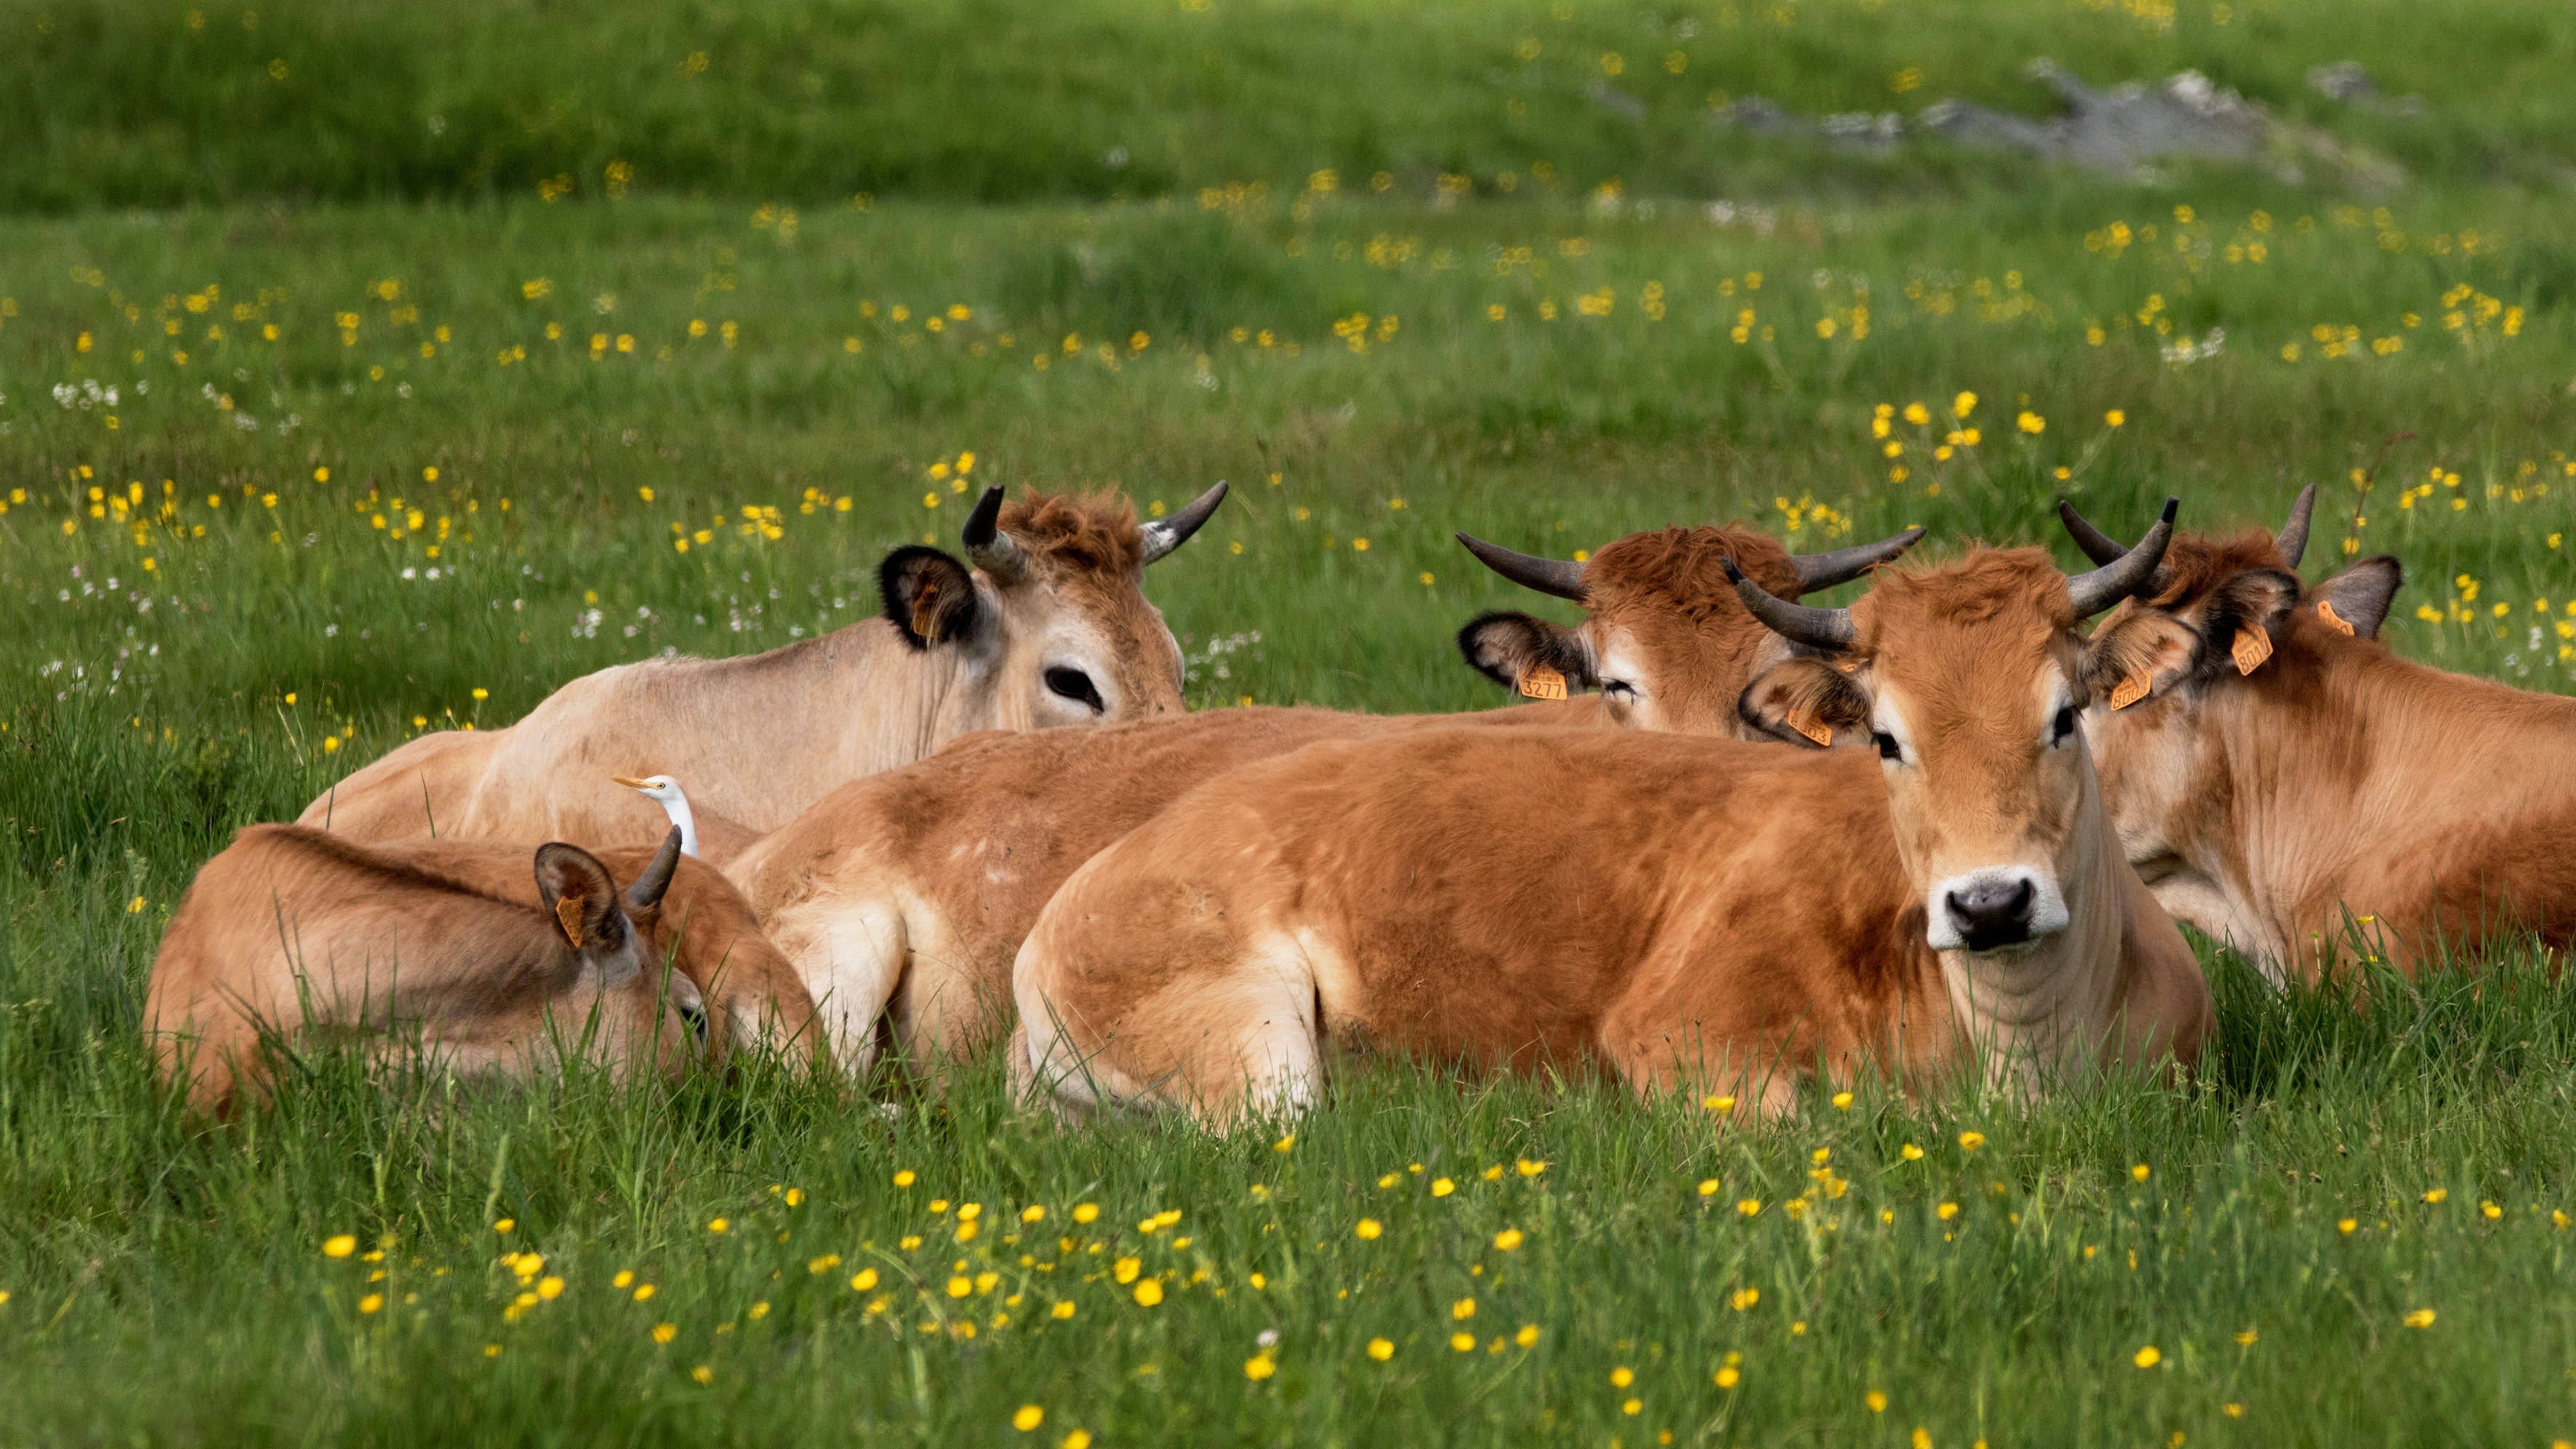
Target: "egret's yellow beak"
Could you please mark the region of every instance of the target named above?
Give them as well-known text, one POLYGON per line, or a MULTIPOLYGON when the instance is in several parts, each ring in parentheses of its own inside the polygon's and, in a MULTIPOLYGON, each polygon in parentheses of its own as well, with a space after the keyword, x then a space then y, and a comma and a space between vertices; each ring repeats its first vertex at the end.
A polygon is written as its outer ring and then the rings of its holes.
POLYGON ((647 780, 620 776, 611 776, 613 782, 633 789, 644 790, 653 788, 647 780))

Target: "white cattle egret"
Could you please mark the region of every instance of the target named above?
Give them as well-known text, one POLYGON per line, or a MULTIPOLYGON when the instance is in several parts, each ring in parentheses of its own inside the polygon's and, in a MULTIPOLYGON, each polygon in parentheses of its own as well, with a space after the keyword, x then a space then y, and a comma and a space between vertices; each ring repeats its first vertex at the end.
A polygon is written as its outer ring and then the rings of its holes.
POLYGON ((698 837, 694 818, 686 796, 677 782, 667 774, 641 778, 611 776, 614 782, 633 789, 663 807, 671 823, 681 832, 681 853, 693 858, 698 856, 698 837))

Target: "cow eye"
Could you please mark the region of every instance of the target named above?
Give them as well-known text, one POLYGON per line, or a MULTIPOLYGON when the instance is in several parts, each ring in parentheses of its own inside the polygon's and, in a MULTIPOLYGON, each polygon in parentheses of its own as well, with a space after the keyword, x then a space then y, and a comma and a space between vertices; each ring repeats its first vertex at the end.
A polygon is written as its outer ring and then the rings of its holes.
POLYGON ((1872 734, 1881 759, 1900 763, 1903 757, 1901 748, 1895 737, 1888 733, 1882 731, 1872 734))
POLYGON ((1637 692, 1633 685, 1625 681, 1617 680, 1604 680, 1601 684, 1602 691, 1605 695, 1625 701, 1632 702, 1637 696, 1637 692))
POLYGON ((1097 713, 1105 713, 1105 704, 1093 683, 1086 673, 1077 669, 1057 667, 1046 669, 1043 677, 1047 688, 1057 696, 1084 704, 1097 713))
POLYGON ((2075 732, 2076 724, 2076 716, 2073 706, 2061 707, 2053 719, 2051 741, 2052 745, 2062 743, 2075 732))

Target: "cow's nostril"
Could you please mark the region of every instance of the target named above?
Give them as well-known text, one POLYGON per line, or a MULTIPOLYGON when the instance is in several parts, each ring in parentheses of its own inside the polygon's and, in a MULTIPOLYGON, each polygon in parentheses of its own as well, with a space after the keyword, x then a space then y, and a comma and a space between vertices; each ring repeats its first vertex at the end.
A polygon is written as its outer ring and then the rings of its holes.
POLYGON ((2005 881, 1982 881, 1946 893, 1945 906, 1971 950, 1987 950, 2028 940, 2036 893, 2032 882, 2027 876, 2005 881))

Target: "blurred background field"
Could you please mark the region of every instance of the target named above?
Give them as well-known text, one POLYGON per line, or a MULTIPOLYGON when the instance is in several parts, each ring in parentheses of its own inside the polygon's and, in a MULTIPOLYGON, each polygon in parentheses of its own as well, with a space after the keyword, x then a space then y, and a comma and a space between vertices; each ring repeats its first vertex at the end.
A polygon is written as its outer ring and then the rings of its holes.
POLYGON ((0 1438, 534 1437, 570 1421, 632 1436, 899 1433, 937 1442, 1437 1437, 1702 1442, 2267 1442, 2547 1441, 2576 1431, 2559 1212, 2571 1153, 2564 999, 2538 963, 2380 998, 2364 1023, 2327 998, 2271 999, 2222 953, 2223 1066, 2189 1092, 2133 1083, 2046 1107, 1877 1097, 1772 1133, 1715 1132, 1699 1110, 1370 1070, 1295 1145, 1032 1127, 985 1081, 890 1124, 819 1087, 703 1082, 653 1110, 597 1084, 465 1100, 337 1078, 240 1128, 202 1133, 156 1105, 134 1024, 157 931, 201 858, 422 728, 507 723, 569 677, 648 653, 762 650, 865 616, 888 547, 953 536, 978 485, 1123 489, 1150 513, 1228 478, 1233 501, 1147 582, 1191 658, 1190 699, 1413 711, 1499 704, 1448 637, 1490 606, 1573 617, 1482 572, 1449 530, 1568 557, 1632 529, 1742 517, 1811 549, 1923 523, 1934 540, 2061 543, 2056 497, 2127 533, 2171 490, 2189 527, 2269 526, 2308 482, 2324 495, 2307 575, 2385 550, 2409 571, 2384 637, 2407 655, 2562 694, 2576 687, 2576 193, 2565 7, 2118 3, 1349 6, 1141 1, 1058 5, 11 5, 0 29, 0 869, 0 1378, 21 1410, 0 1438), (1943 96, 2045 116, 2041 55, 2101 87, 2195 69, 2369 163, 2348 171, 2175 162, 2120 176, 1924 139, 1865 149, 1714 120, 1756 95, 1797 114, 1915 112, 1943 96), (927 1212, 933 1195, 1008 1210, 1106 1205, 1050 1270, 927 1212), (566 1297, 508 1319, 522 1249, 568 1264, 566 1297), (358 1314, 366 1274, 420 1258, 418 1301, 358 1314), (2324 97, 2309 67, 2361 61, 2388 104, 2324 97), (1176 1275, 1157 1308, 1105 1275, 1125 1255, 1176 1275), (339 1231, 396 1237, 382 1264, 320 1256, 339 1231), (625 1268, 661 1284, 651 1313, 603 1281, 625 1268), (1284 1332, 1269 1380, 1245 1377, 1262 1327, 1284 1332), (1735 1213, 1808 1191, 1817 1214, 1735 1213))

